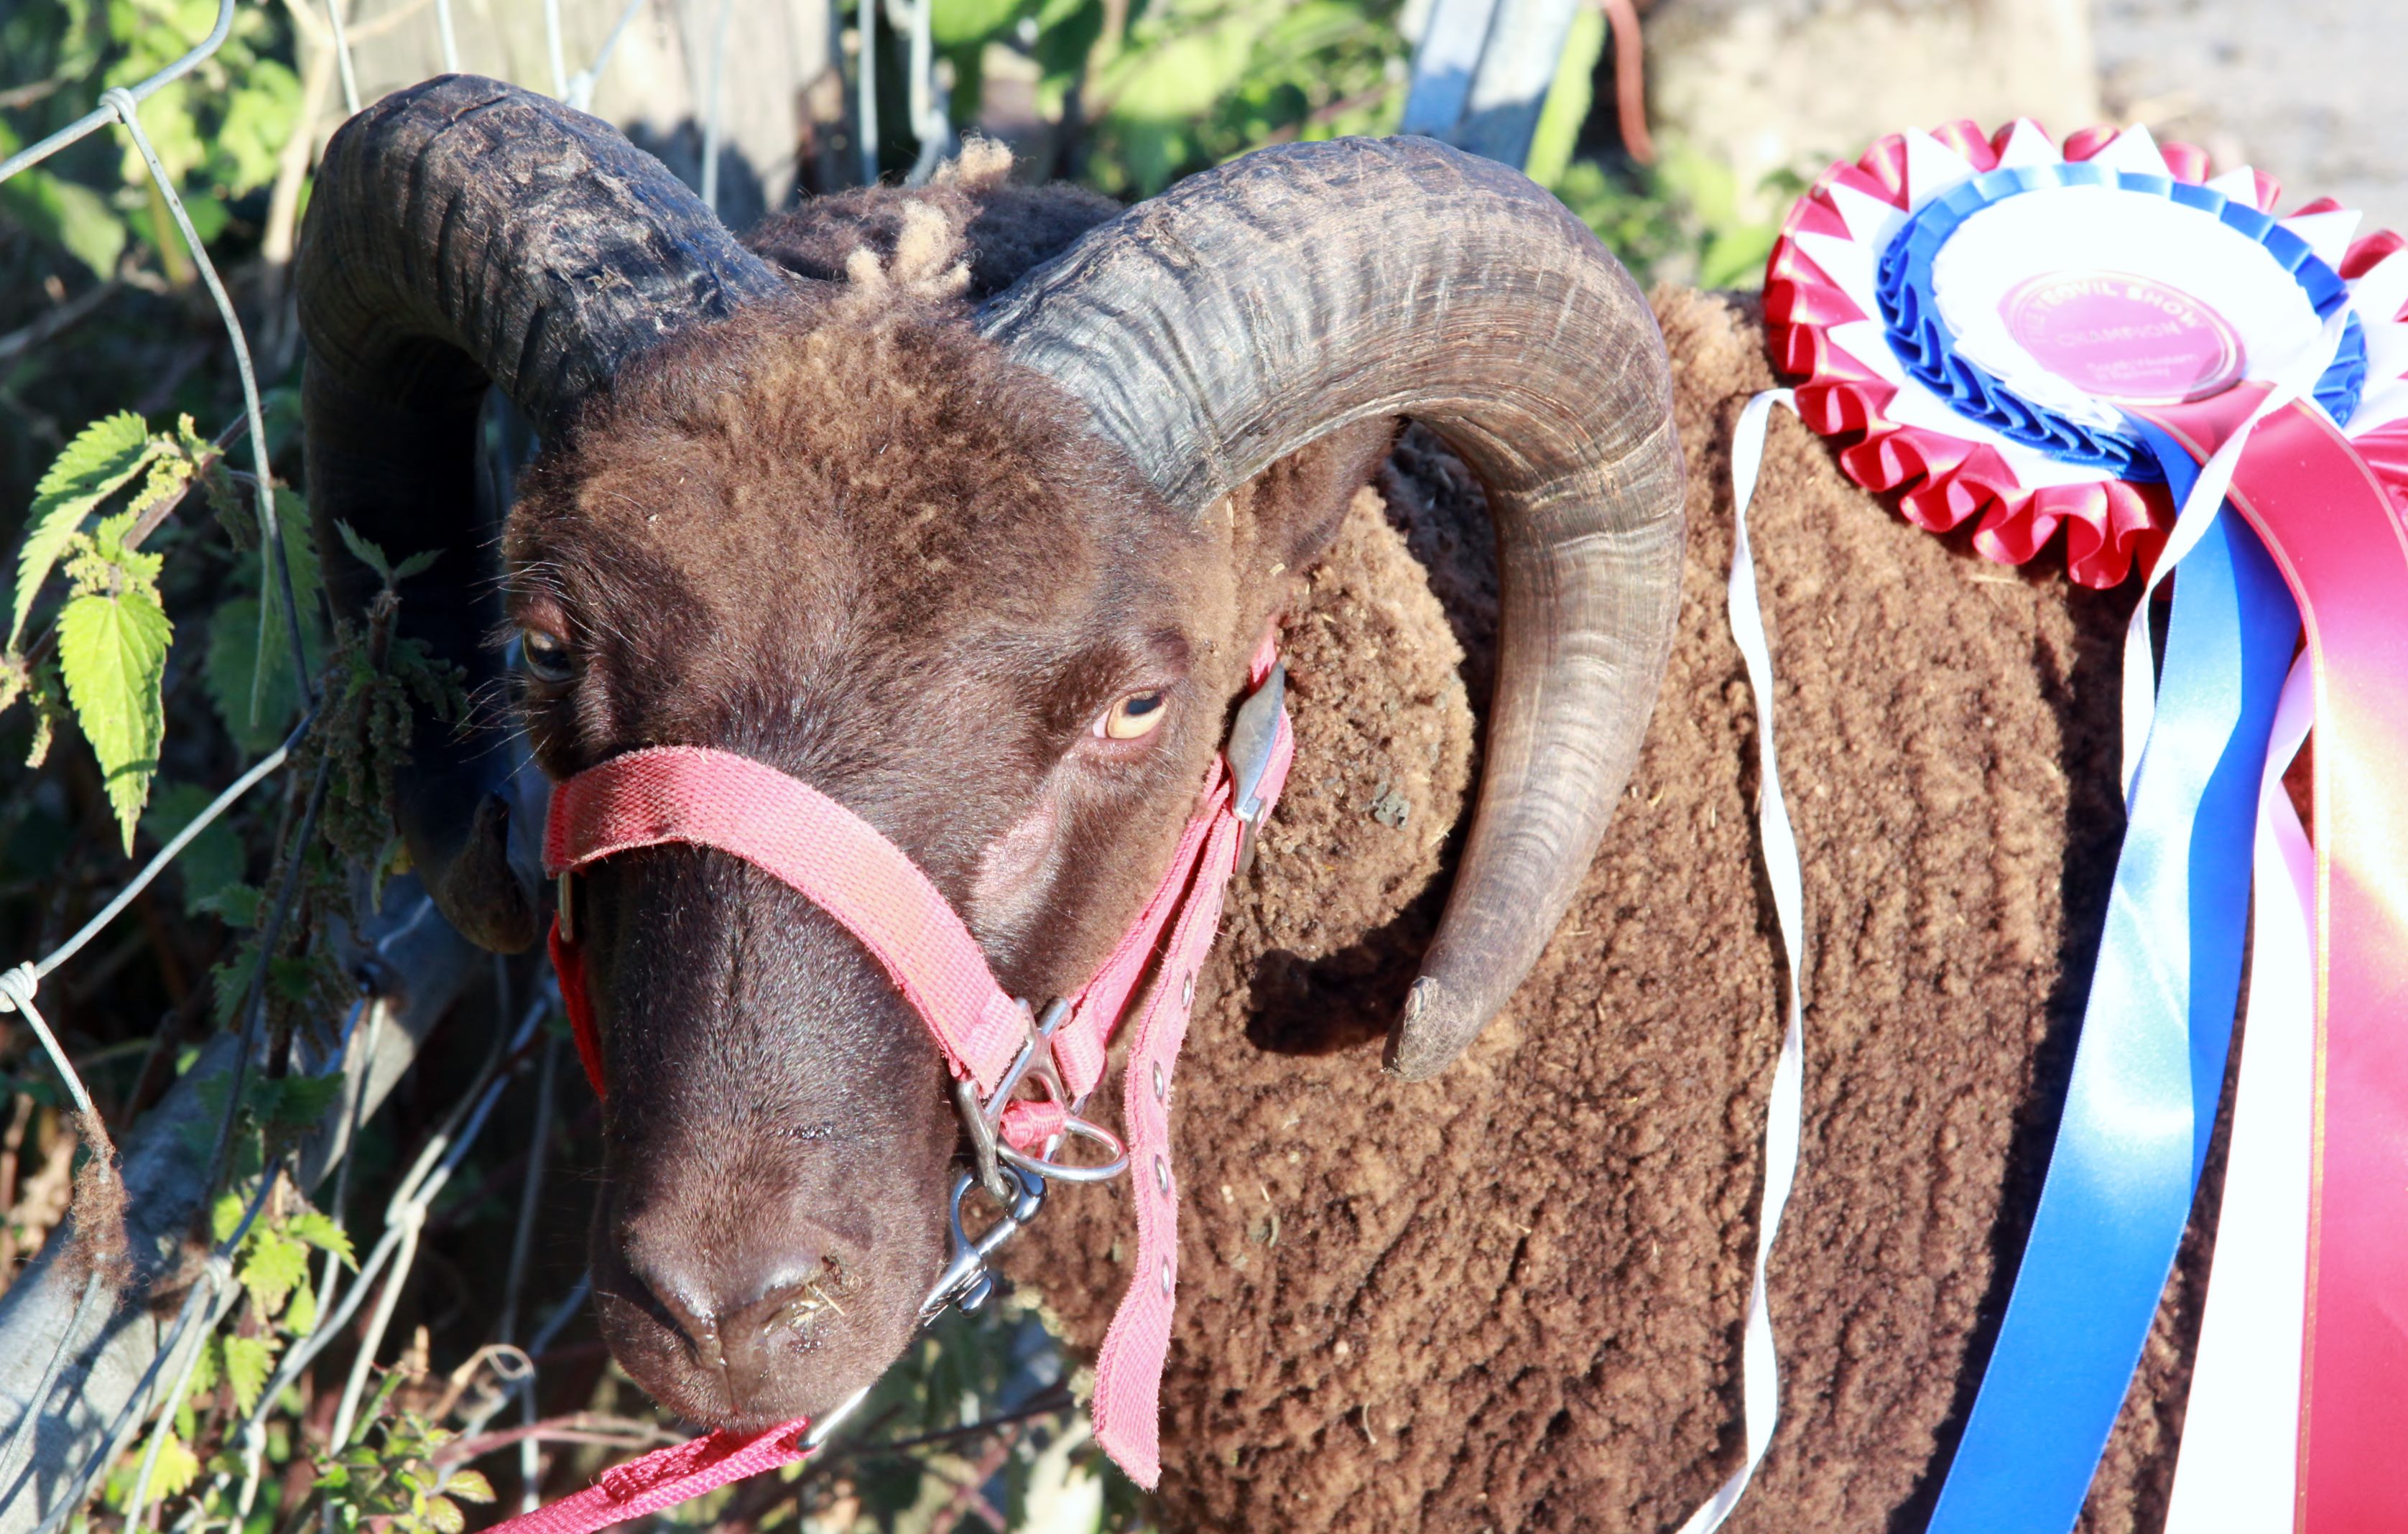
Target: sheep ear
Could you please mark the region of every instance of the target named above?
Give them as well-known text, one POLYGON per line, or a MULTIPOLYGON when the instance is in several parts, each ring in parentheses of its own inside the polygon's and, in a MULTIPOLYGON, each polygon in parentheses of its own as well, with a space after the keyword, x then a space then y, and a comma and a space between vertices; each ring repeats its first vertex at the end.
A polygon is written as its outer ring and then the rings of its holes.
POLYGON ((440 883, 429 888, 439 907, 469 941, 498 953, 518 953, 534 945, 538 924, 538 895, 532 882, 513 865, 509 855, 510 808, 501 794, 488 793, 479 801, 458 845, 440 864, 440 883))
POLYGON ((1670 365, 1651 312, 1629 276, 1562 205, 1519 174, 1426 139, 1347 139, 1264 149, 1195 177, 1100 227, 981 310, 979 326, 1014 359, 1068 389, 1166 503, 1195 515, 1296 449, 1357 421, 1409 416, 1439 431, 1484 483, 1498 533, 1501 599, 1498 682, 1488 718, 1480 801, 1446 913, 1388 1046, 1387 1069, 1412 1080, 1433 1075, 1458 1056, 1526 975, 1577 891, 1637 755, 1670 646, 1682 569, 1684 469, 1672 425, 1670 365))

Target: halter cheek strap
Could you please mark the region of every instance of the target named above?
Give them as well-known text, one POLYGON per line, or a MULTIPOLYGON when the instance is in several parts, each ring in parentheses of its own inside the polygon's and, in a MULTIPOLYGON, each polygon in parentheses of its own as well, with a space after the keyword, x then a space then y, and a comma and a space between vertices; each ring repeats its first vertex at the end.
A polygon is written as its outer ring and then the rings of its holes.
MULTIPOLYGON (((752 862, 829 913, 864 945, 927 1026, 966 1093, 965 1116, 1017 1149, 1025 1197, 1007 1202, 1004 1224, 970 1244, 955 1221, 956 1257, 931 1305, 975 1302, 983 1257, 1041 1203, 1044 1176, 1095 1176, 1050 1160, 1082 1101, 1102 1076, 1108 1051, 1150 971, 1156 980, 1137 1008, 1124 1091, 1128 1165, 1134 1168, 1139 1237, 1134 1276, 1100 1349, 1092 1409, 1098 1443, 1142 1486, 1159 1482, 1158 1397, 1177 1282, 1177 1186, 1169 1167, 1168 1105, 1171 1078, 1230 878, 1251 854, 1253 837, 1283 788, 1294 748, 1281 670, 1268 643, 1254 663, 1254 683, 1163 880, 1111 954, 1075 996, 1050 1008, 1041 1032, 1028 1005, 1005 994, 961 918, 909 857, 856 815, 811 787, 752 759, 703 747, 658 747, 613 758, 555 787, 546 832, 545 867, 564 887, 549 944, 582 1064, 598 1095, 608 1088, 573 921, 569 876, 617 852, 671 843, 716 848, 752 862), (1036 1061, 1064 1095, 1033 1101, 1011 1096, 1036 1061)), ((764 1434, 696 1440, 724 1451, 666 1450, 617 1468, 578 1498, 499 1527, 523 1534, 580 1534, 624 1517, 638 1499, 652 1509, 673 1482, 680 1499, 805 1454, 834 1423, 798 1420, 764 1434)))

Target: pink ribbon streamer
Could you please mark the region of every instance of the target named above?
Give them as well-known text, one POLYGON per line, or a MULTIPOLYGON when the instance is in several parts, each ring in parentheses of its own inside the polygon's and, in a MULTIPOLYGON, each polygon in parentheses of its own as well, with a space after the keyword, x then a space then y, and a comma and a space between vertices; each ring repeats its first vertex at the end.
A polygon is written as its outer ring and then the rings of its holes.
MULTIPOLYGON (((2264 419, 2237 473, 2229 499, 2259 533, 2300 602, 2315 688, 2315 811, 2316 1062, 2296 1527, 2312 1534, 2408 1528, 2408 1477, 2400 1472, 2408 1446, 2408 531, 2376 474, 2323 412, 2294 403, 2264 419)), ((2202 462, 2255 404, 2256 385, 2149 415, 2202 462)))

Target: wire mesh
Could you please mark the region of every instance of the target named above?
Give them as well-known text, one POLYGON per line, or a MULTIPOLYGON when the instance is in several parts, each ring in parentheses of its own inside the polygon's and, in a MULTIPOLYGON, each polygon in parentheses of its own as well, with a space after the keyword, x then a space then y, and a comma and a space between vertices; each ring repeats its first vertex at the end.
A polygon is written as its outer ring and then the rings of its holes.
MULTIPOLYGON (((517 1440, 525 1508, 537 1498, 538 1371, 534 1363, 585 1304, 590 1285, 581 1276, 518 1348, 512 1345, 529 1271, 530 1234, 552 1120, 557 1044, 536 1035, 559 1001, 548 982, 440 1126, 426 1138, 384 1210, 383 1231, 348 1277, 329 1253, 314 1287, 314 1323, 285 1348, 249 1412, 225 1437, 236 1461, 207 1471, 206 1490, 235 1495, 237 1519, 250 1517, 264 1479, 268 1421, 280 1397, 343 1336, 357 1336, 328 1440, 339 1450, 351 1433, 435 1200, 487 1129, 505 1088, 530 1067, 539 1071, 538 1096, 506 1286, 509 1299, 489 1347, 501 1385, 465 1417, 470 1437, 514 1404, 525 1435, 517 1440)), ((236 0, 220 0, 208 36, 165 68, 134 85, 102 92, 92 109, 0 163, 1 182, 112 126, 137 154, 216 312, 242 390, 242 418, 219 442, 248 436, 252 472, 246 478, 266 562, 253 657, 254 712, 270 643, 284 646, 302 692, 301 719, 286 739, 238 774, 63 943, 0 973, 0 1010, 23 1016, 80 1114, 93 1115, 93 1099, 36 1001, 41 982, 76 959, 210 828, 265 782, 289 774, 321 711, 279 518, 251 338, 140 116, 143 102, 199 68, 228 42, 236 0)), ((157 1508, 151 1484, 209 1337, 241 1299, 235 1260, 280 1182, 294 1186, 290 1152, 262 1168, 233 1232, 212 1244, 140 1376, 80 1458, 47 1488, 37 1534, 50 1534, 79 1515, 148 1423, 122 1527, 140 1529, 157 1508)), ((247 1072, 256 1066, 265 1030, 260 1024, 275 933, 290 911, 326 781, 322 761, 312 784, 291 783, 308 804, 280 854, 275 902, 236 1016, 232 1082, 216 1129, 208 1185, 215 1188, 226 1172, 247 1072)), ((120 1298, 112 1282, 95 1266, 22 1413, 0 1440, 0 1503, 25 1485, 46 1428, 70 1403, 54 1399, 120 1298)), ((907 45, 905 100, 917 156, 909 179, 923 181, 954 143, 930 33, 934 0, 890 0, 888 25, 907 45)), ((335 1154, 353 1143, 369 1107, 368 1078, 392 1007, 373 994, 352 1007, 316 1073, 346 1078, 335 1154)), ((733 0, 719 0, 695 95, 702 109, 698 193, 717 208, 733 0)), ((627 0, 584 65, 571 68, 558 0, 544 0, 545 53, 552 93, 582 110, 647 0, 627 0)), ((294 21, 331 50, 346 116, 364 107, 348 0, 324 0, 323 8, 292 6, 294 21)), ((859 0, 856 134, 864 182, 878 179, 877 0, 859 0)), ((446 70, 460 69, 460 44, 451 0, 433 0, 431 22, 446 70)), ((332 1207, 338 1221, 351 1177, 347 1160, 337 1172, 332 1207)), ((298 175, 277 193, 297 203, 298 175)))
MULTIPOLYGON (((286 740, 244 771, 162 847, 91 918, 50 952, 0 973, 0 1009, 23 1016, 80 1115, 93 1115, 93 1100, 35 1000, 41 982, 76 958, 206 831, 262 783, 287 768, 317 717, 317 698, 276 508, 262 405, 250 338, 207 248, 140 119, 142 102, 196 69, 225 45, 235 21, 236 0, 220 0, 209 33, 169 65, 134 85, 104 91, 91 111, 0 163, 1 182, 114 125, 136 150, 219 316, 239 380, 253 468, 248 482, 274 585, 263 591, 254 678, 264 677, 270 633, 286 646, 306 703, 302 721, 286 740)), ((340 1291, 330 1257, 315 1326, 288 1349, 251 1414, 231 1437, 242 1449, 241 1505, 247 1513, 260 1480, 264 1422, 280 1393, 351 1324, 372 1289, 379 1298, 342 1395, 331 1442, 346 1442, 432 1203, 480 1134, 509 1077, 525 1061, 532 1034, 557 1000, 552 991, 527 1009, 508 1046, 497 1051, 448 1125, 432 1136, 387 1210, 384 1234, 340 1291)), ((126 1510, 125 1527, 141 1527, 158 1458, 201 1355, 198 1343, 232 1306, 233 1259, 288 1164, 264 1168, 239 1226, 212 1249, 137 1386, 88 1456, 51 1494, 38 1534, 49 1534, 78 1513, 141 1424, 156 1416, 126 1510)), ((95 1267, 34 1392, 0 1445, 0 1486, 18 1484, 69 1357, 86 1343, 87 1320, 115 1302, 105 1273, 95 1267)), ((275 923, 290 906, 299 858, 325 787, 322 766, 308 815, 293 839, 278 905, 236 1023, 241 1041, 211 1165, 222 1172, 242 1099, 241 1075, 251 1062, 275 923)), ((558 0, 546 0, 545 19, 554 93, 582 108, 644 0, 629 0, 591 60, 572 74, 565 63, 558 0)), ((715 199, 721 93, 731 4, 721 0, 707 87, 703 196, 715 199)), ((323 14, 348 116, 362 107, 343 0, 325 0, 323 14)), ((354 1008, 331 1070, 343 1072, 356 1022, 368 1016, 370 1053, 384 1003, 372 1000, 354 1008)), ((446 68, 457 70, 460 52, 449 0, 435 0, 435 22, 446 68)), ((538 1349, 574 1314, 586 1294, 582 1281, 537 1334, 538 1349)), ((521 1400, 532 1421, 535 1372, 530 1364, 496 1401, 521 1400)), ((513 1313, 526 1269, 523 1214, 510 1285, 513 1313)), ((349 1143, 366 1102, 366 1075, 349 1098, 349 1143)), ((550 1121, 539 1115, 535 1155, 550 1121)))

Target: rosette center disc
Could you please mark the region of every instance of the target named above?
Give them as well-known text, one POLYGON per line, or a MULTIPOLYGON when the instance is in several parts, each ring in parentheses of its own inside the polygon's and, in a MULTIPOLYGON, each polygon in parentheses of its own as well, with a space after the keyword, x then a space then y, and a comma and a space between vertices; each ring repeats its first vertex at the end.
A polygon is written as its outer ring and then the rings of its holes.
POLYGON ((2209 305, 2170 284, 2132 273, 2077 268, 2031 277, 2009 290, 1999 306, 2008 335, 2038 366, 2096 397, 2125 404, 2169 405, 2205 399, 2239 381, 2244 363, 2244 348, 2231 326, 2209 305))
POLYGON ((2322 321, 2299 278, 2261 243, 2205 210, 2162 197, 2100 186, 2049 186, 2000 199, 1966 218, 1933 257, 1932 296, 1962 355, 2028 399, 2088 424, 2120 425, 2109 403, 2170 404, 2206 397, 2249 376, 2270 376, 2316 343, 2322 321))

